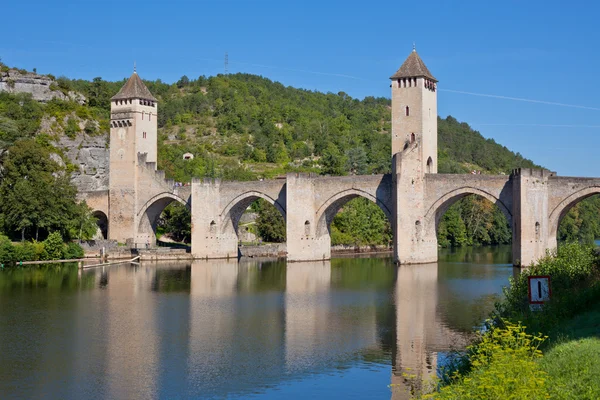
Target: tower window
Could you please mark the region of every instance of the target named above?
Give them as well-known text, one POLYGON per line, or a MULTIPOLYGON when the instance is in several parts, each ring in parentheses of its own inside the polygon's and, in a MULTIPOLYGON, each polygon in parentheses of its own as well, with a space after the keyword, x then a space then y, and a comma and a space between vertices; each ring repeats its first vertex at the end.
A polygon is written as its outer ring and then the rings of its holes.
POLYGON ((409 116, 410 114, 409 106, 406 106, 405 111, 406 116, 409 116))
POLYGON ((147 135, 147 133, 145 132, 143 132, 143 138, 146 139, 147 135))
POLYGON ((431 157, 429 157, 427 161, 427 173, 431 173, 432 171, 432 166, 433 162, 431 157))
POLYGON ((415 133, 411 133, 411 135, 410 139, 411 143, 414 143, 416 139, 415 133))

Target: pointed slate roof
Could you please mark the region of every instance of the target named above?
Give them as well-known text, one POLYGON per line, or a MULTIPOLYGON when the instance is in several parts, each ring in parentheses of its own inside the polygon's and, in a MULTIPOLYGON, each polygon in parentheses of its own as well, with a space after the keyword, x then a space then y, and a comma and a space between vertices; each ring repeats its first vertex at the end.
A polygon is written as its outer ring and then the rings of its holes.
POLYGON ((119 100, 126 99, 139 98, 147 100, 158 101, 151 93, 142 81, 136 72, 134 72, 129 79, 125 84, 119 91, 111 100, 119 100))
POLYGON ((430 79, 436 82, 439 82, 433 76, 425 65, 421 58, 419 56, 417 52, 414 49, 402 65, 395 74, 390 77, 390 79, 406 78, 413 77, 425 77, 430 79))

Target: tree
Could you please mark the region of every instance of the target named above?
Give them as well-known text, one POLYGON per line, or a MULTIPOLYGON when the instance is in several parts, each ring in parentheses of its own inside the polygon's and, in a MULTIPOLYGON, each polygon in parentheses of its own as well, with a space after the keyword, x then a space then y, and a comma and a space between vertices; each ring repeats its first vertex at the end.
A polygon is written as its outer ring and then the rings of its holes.
POLYGON ((51 159, 49 150, 33 140, 22 140, 16 142, 9 150, 2 173, 2 182, 0 186, 0 195, 2 199, 0 207, 6 232, 19 232, 22 241, 27 237, 39 238, 40 231, 45 234, 51 231, 59 231, 64 238, 69 238, 74 220, 78 220, 81 210, 76 199, 76 189, 70 182, 69 176, 65 172, 56 162, 51 159))
POLYGON ((180 88, 182 88, 189 85, 190 83, 190 82, 189 78, 185 75, 183 75, 179 80, 177 83, 177 87, 180 88))
POLYGON ((329 142, 326 148, 323 152, 321 159, 322 169, 323 174, 340 175, 344 175, 345 170, 344 169, 346 160, 336 145, 330 142, 329 142))
POLYGON ((159 226, 164 229, 164 233, 169 235, 170 238, 178 242, 191 243, 191 213, 187 207, 177 202, 173 202, 164 209, 159 221, 159 226))
POLYGON ((347 160, 346 164, 346 168, 349 172, 353 174, 362 175, 367 173, 367 155, 363 147, 356 147, 351 149, 346 152, 346 156, 347 160))
POLYGON ((267 242, 274 242, 278 243, 285 242, 286 238, 286 228, 284 219, 278 210, 273 206, 264 200, 260 199, 253 204, 254 209, 258 212, 258 217, 256 220, 257 229, 260 237, 267 242))

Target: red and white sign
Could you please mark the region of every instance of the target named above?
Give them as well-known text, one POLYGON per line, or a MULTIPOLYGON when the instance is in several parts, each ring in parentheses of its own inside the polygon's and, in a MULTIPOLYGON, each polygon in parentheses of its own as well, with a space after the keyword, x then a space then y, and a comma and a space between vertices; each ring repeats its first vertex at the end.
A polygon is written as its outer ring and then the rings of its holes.
POLYGON ((537 306, 530 307, 533 309, 539 309, 540 305, 541 305, 550 300, 551 294, 550 280, 550 276, 528 276, 529 290, 529 301, 530 305, 539 305, 537 306))

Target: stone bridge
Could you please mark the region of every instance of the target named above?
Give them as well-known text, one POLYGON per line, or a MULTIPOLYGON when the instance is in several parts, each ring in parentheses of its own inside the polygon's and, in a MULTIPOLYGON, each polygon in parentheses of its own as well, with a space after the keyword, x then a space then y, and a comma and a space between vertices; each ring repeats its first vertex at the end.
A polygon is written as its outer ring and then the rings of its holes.
MULTIPOLYGON (((286 223, 288 261, 328 260, 331 256, 330 225, 337 212, 350 200, 357 197, 363 197, 378 205, 394 227, 395 258, 398 262, 407 264, 433 262, 437 261, 437 231, 442 216, 452 204, 469 195, 481 196, 495 204, 505 216, 513 232, 513 264, 526 266, 557 246, 557 231, 560 221, 572 206, 584 199, 600 192, 600 178, 559 177, 547 170, 525 169, 514 170, 511 175, 425 174, 422 180, 422 191, 418 190, 419 181, 412 178, 409 186, 399 174, 334 177, 297 173, 290 173, 283 179, 243 182, 228 182, 215 179, 195 179, 188 186, 177 186, 173 180, 164 180, 164 173, 154 170, 154 163, 148 163, 140 156, 137 175, 140 186, 144 189, 137 192, 132 235, 131 247, 155 246, 156 240, 155 231, 159 216, 169 203, 178 202, 190 208, 192 216, 192 255, 196 258, 229 258, 238 256, 237 228, 241 216, 251 203, 260 198, 271 204, 280 212, 286 223)), ((98 216, 113 214, 109 208, 108 192, 81 193, 98 216)), ((110 221, 122 225, 130 215, 116 214, 110 221)))
POLYGON ((478 195, 496 204, 508 220, 512 230, 513 260, 514 265, 528 265, 558 245, 556 237, 560 221, 572 206, 589 196, 600 193, 600 178, 581 178, 559 177, 547 170, 519 169, 508 175, 465 174, 461 175, 437 174, 437 81, 414 50, 391 79, 392 97, 391 117, 392 133, 391 174, 335 177, 290 173, 283 179, 243 182, 229 182, 207 179, 193 179, 190 185, 181 186, 165 179, 165 173, 157 170, 157 121, 158 103, 135 72, 111 101, 109 191, 81 193, 101 221, 108 238, 127 243, 132 247, 151 247, 156 243, 155 231, 160 214, 169 203, 176 201, 190 208, 192 217, 192 255, 196 258, 229 258, 238 256, 237 228, 241 216, 252 202, 261 198, 273 205, 282 215, 286 223, 288 261, 322 260, 330 258, 330 225, 336 213, 352 198, 363 197, 378 205, 390 221, 392 228, 395 261, 402 264, 428 263, 437 261, 437 233, 441 217, 451 204, 468 195, 478 195))

